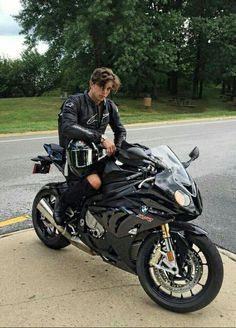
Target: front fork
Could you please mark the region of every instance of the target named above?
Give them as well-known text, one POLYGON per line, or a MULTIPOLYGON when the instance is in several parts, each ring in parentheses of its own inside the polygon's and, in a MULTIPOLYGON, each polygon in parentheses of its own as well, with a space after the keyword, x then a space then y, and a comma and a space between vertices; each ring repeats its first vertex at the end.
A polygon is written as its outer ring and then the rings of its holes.
POLYGON ((161 225, 162 231, 162 236, 165 243, 166 248, 166 252, 162 251, 160 247, 160 244, 155 247, 153 255, 150 260, 149 262, 150 266, 153 266, 157 268, 171 273, 175 275, 179 273, 178 265, 177 264, 176 257, 175 253, 173 249, 172 242, 169 230, 169 225, 168 223, 161 225))

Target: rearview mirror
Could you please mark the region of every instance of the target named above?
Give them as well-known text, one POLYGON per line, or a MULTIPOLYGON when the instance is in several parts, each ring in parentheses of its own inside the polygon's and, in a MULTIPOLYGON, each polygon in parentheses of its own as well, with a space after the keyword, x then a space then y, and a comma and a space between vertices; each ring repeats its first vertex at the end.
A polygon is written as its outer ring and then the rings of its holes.
POLYGON ((199 150, 197 146, 190 152, 189 157, 190 157, 192 161, 197 159, 199 156, 199 150))
POLYGON ((190 158, 191 159, 186 162, 182 162, 182 163, 184 167, 185 168, 186 168, 190 165, 192 161, 196 160, 199 156, 199 150, 197 146, 190 152, 189 156, 190 158))

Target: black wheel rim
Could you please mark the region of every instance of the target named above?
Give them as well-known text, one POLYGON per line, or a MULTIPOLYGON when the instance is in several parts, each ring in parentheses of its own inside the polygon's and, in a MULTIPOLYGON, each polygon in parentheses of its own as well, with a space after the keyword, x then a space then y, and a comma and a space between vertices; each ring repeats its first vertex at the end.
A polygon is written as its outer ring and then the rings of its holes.
MULTIPOLYGON (((163 269, 152 267, 149 264, 149 258, 147 264, 150 278, 153 288, 160 294, 164 297, 176 298, 183 301, 193 297, 202 293, 204 289, 208 283, 209 277, 209 271, 208 262, 206 257, 201 249, 194 243, 192 243, 189 249, 188 254, 184 262, 181 274, 174 275, 163 269)), ((157 242, 150 255, 150 258, 157 249, 161 249, 162 252, 166 252, 165 247, 163 242, 157 242)))

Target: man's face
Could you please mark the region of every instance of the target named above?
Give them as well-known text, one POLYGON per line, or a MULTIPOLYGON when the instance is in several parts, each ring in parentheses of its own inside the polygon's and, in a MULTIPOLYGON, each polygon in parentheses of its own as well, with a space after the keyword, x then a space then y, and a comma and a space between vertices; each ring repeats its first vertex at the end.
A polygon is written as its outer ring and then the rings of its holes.
POLYGON ((92 96, 94 100, 99 103, 103 101, 110 93, 113 87, 113 83, 112 81, 108 81, 105 85, 106 86, 102 87, 95 83, 96 84, 91 84, 90 91, 92 96))

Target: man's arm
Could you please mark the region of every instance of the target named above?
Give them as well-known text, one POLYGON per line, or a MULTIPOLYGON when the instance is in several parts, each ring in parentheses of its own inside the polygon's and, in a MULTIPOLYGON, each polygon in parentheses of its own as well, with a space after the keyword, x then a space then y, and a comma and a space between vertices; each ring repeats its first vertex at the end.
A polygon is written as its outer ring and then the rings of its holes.
POLYGON ((114 142, 116 146, 116 147, 120 147, 123 140, 126 140, 126 130, 120 120, 120 117, 117 106, 112 102, 108 105, 110 105, 110 112, 109 110, 110 117, 110 121, 109 123, 114 133, 114 142))

